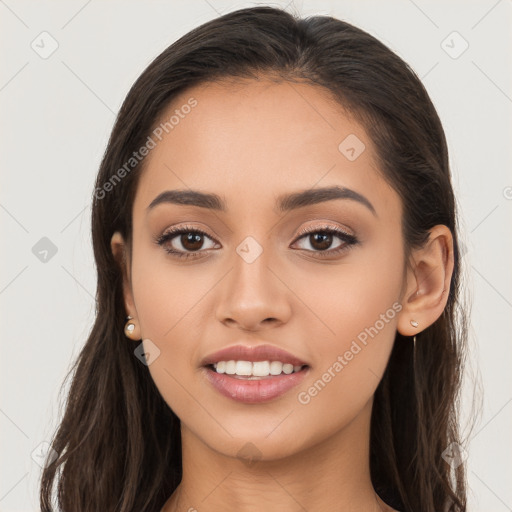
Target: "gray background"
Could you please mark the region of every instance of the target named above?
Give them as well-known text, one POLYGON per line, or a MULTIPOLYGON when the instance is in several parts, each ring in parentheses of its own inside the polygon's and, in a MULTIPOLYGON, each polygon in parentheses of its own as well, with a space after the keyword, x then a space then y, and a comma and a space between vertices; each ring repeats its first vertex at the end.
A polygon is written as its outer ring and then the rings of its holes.
MULTIPOLYGON (((37 488, 40 471, 38 456, 56 425, 68 385, 58 392, 65 376, 88 335, 94 315, 95 274, 90 237, 90 203, 94 178, 116 114, 131 84, 153 58, 177 38, 198 25, 227 12, 260 2, 229 2, 221 0, 165 1, 26 1, 0 0, 0 53, 1 163, 0 220, 2 248, 0 274, 1 350, 0 448, 1 452, 0 512, 38 510, 37 488)), ((512 86, 510 51, 512 0, 458 1, 443 2, 402 0, 398 1, 294 1, 287 9, 302 14, 330 14, 354 24, 379 38, 411 65, 423 81, 441 117, 448 139, 455 190, 459 201, 465 250, 466 281, 472 300, 471 352, 469 378, 464 390, 464 412, 482 395, 482 415, 469 437, 470 510, 500 512, 512 509, 511 435, 512 428, 511 345, 512 292, 510 223, 512 211, 511 134, 512 86), (472 378, 480 379, 482 393, 475 393, 472 378)), ((287 2, 272 2, 283 7, 287 2)))

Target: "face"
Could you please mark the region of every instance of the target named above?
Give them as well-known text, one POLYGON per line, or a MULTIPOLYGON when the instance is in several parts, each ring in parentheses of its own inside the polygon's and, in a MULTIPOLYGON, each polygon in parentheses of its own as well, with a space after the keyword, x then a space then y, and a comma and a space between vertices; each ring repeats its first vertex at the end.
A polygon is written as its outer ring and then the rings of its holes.
MULTIPOLYGON (((234 456, 249 445, 263 458, 270 460, 297 453, 341 433, 359 417, 369 418, 372 398, 387 363, 396 333, 404 282, 404 243, 401 235, 401 199, 380 175, 374 148, 366 132, 320 86, 264 80, 203 85, 185 91, 161 117, 164 122, 179 110, 167 134, 164 130, 146 159, 133 206, 133 251, 130 256, 125 297, 128 313, 137 319, 145 350, 159 352, 148 368, 160 392, 190 435, 218 453, 234 456), (251 379, 223 374, 202 365, 207 357, 220 350, 241 345, 247 352, 212 357, 214 362, 225 360, 280 361, 294 357, 297 372, 251 379), (208 204, 178 204, 160 194, 176 190, 216 195, 223 209, 210 200, 208 204), (296 200, 302 192, 317 192, 324 188, 344 191, 339 198, 333 192, 296 200), (287 352, 250 352, 261 345, 287 352), (170 230, 183 229, 184 233, 172 234, 170 230)), ((246 364, 221 364, 219 370, 246 372, 246 364)), ((248 366, 257 372, 269 373, 270 364, 248 366)))

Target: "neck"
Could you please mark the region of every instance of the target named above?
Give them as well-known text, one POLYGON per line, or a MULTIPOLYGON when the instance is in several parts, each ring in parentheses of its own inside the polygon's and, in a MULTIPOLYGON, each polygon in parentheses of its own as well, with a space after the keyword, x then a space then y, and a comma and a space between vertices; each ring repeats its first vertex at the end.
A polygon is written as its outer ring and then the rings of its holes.
POLYGON ((370 479, 369 462, 369 431, 371 411, 371 401, 360 414, 341 431, 332 436, 297 453, 277 460, 246 460, 223 455, 207 446, 189 430, 182 426, 182 449, 183 475, 181 483, 163 508, 162 512, 191 512, 205 510, 212 512, 225 512, 229 503, 229 509, 239 512, 280 511, 284 510, 313 512, 363 510, 370 512, 391 511, 375 493, 370 479))

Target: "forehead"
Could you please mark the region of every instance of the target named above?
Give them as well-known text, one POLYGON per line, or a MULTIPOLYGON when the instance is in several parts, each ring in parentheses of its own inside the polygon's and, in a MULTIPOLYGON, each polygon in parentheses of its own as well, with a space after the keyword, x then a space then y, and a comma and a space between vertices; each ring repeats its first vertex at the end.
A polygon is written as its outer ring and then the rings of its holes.
POLYGON ((233 80, 203 84, 188 89, 175 98, 155 124, 159 138, 152 135, 156 145, 147 156, 135 199, 134 211, 145 209, 162 190, 190 188, 214 192, 225 198, 230 210, 252 203, 260 206, 269 205, 283 192, 335 185, 351 188, 374 198, 371 203, 396 202, 396 195, 383 179, 377 167, 374 147, 363 127, 350 116, 325 88, 304 83, 260 79, 256 80, 233 80))

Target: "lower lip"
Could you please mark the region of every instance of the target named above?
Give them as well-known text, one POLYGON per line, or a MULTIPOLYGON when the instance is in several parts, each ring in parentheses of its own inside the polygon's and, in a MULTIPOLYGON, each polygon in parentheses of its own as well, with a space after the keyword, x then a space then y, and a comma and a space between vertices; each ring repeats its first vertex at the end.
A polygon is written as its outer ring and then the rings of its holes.
POLYGON ((309 370, 309 366, 298 372, 286 375, 263 377, 259 380, 248 380, 236 378, 226 374, 220 374, 208 367, 205 367, 207 380, 213 385, 213 387, 223 395, 236 401, 247 403, 260 403, 272 400, 281 396, 302 382, 309 370))

